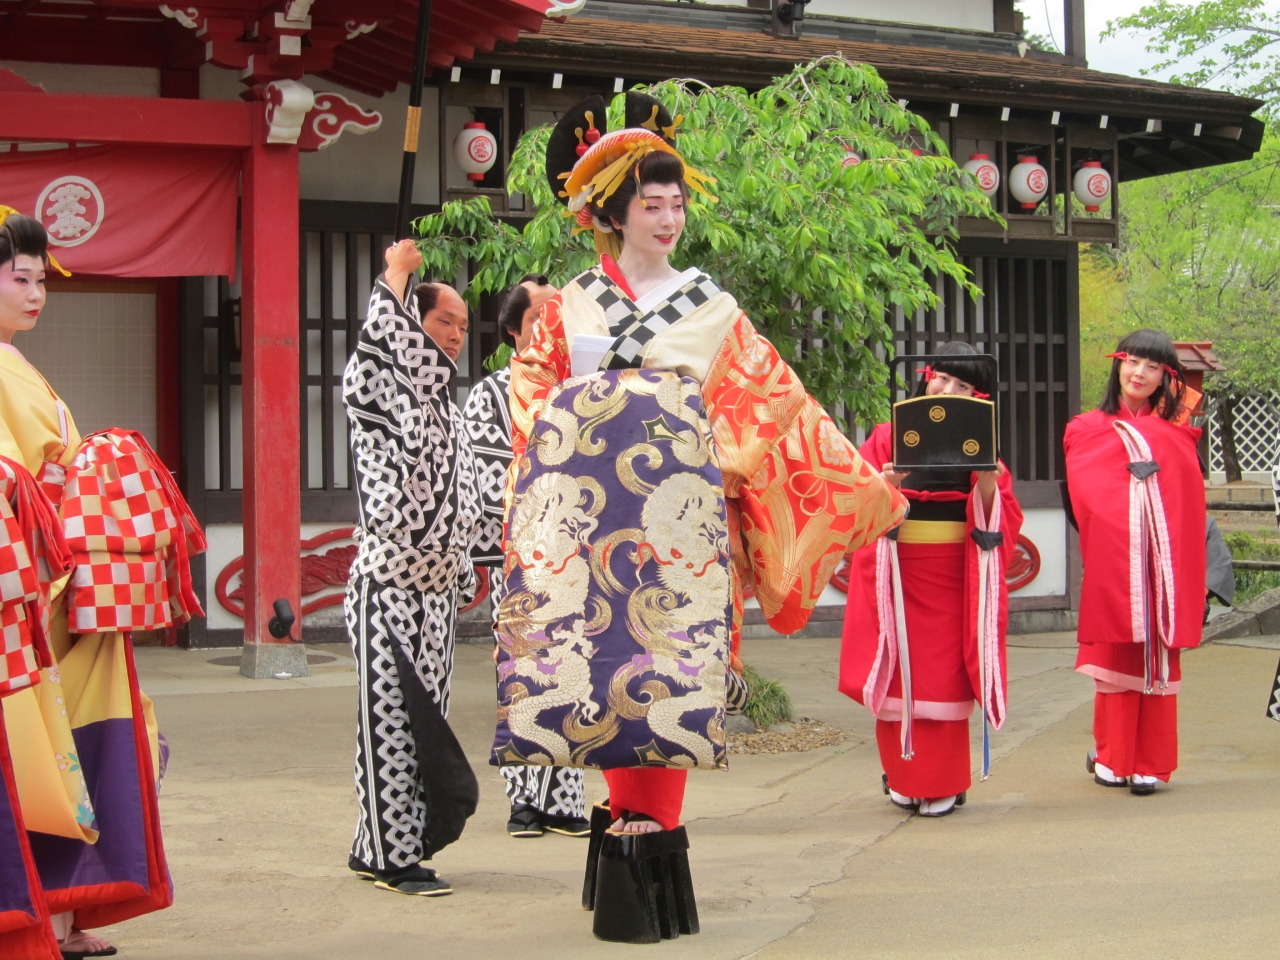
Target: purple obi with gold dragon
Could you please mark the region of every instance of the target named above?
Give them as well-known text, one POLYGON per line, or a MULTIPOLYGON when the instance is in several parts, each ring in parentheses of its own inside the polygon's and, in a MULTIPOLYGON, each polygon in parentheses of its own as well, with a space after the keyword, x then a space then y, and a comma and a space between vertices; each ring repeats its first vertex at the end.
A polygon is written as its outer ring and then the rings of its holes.
POLYGON ((724 716, 731 619, 730 554, 722 479, 697 381, 665 371, 626 368, 569 379, 552 388, 518 468, 509 520, 505 593, 498 610, 498 723, 491 762, 497 765, 538 764, 607 769, 629 767, 725 768, 724 716))

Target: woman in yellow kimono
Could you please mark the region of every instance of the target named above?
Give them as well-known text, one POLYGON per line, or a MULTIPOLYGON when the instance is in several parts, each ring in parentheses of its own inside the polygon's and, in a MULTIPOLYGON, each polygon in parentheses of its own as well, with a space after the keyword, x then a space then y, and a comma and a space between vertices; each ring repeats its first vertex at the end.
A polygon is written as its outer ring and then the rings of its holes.
MULTIPOLYGON (((161 769, 161 750, 151 703, 139 690, 128 631, 70 632, 67 597, 77 592, 76 573, 55 583, 49 642, 55 665, 42 671, 39 683, 4 698, 3 715, 22 817, 52 923, 64 957, 114 955, 115 947, 83 929, 115 923, 171 904, 172 892, 162 845, 156 799, 161 769)), ((62 506, 69 468, 75 476, 83 442, 68 408, 13 343, 14 335, 34 328, 45 302, 46 234, 40 223, 0 206, 0 454, 30 470, 55 506, 62 506)), ((88 555, 75 553, 77 563, 93 571, 88 555)), ((4 934, 0 932, 0 954, 9 958, 4 934)))
MULTIPOLYGON (((674 148, 675 125, 666 108, 651 96, 627 93, 624 129, 606 133, 604 99, 591 97, 562 116, 547 147, 547 178, 581 226, 593 228, 600 264, 571 281, 542 308, 529 345, 512 361, 511 388, 514 464, 508 496, 508 570, 529 580, 532 567, 558 563, 566 571, 579 561, 560 559, 545 522, 524 522, 535 493, 520 495, 541 462, 565 464, 545 469, 597 471, 579 482, 600 495, 579 501, 572 527, 604 589, 591 588, 590 616, 567 620, 591 664, 592 683, 613 642, 598 624, 629 622, 644 614, 623 597, 610 567, 619 535, 599 536, 619 500, 613 460, 624 487, 640 489, 622 454, 602 455, 598 466, 545 453, 559 442, 545 432, 564 419, 563 399, 582 389, 574 410, 605 409, 600 397, 631 389, 633 406, 673 374, 684 399, 667 414, 645 422, 651 443, 636 447, 648 472, 673 469, 694 450, 713 449, 710 494, 666 506, 696 545, 683 551, 652 536, 633 537, 622 579, 635 584, 641 565, 668 579, 690 568, 689 590, 708 592, 704 606, 722 610, 686 632, 648 631, 659 646, 685 652, 638 654, 614 676, 614 688, 629 677, 649 676, 663 659, 671 679, 660 694, 642 691, 627 716, 668 711, 685 690, 699 691, 704 709, 666 727, 666 742, 644 745, 649 729, 610 734, 610 758, 583 747, 572 752, 573 760, 602 768, 610 788, 608 808, 595 817, 584 905, 595 903, 597 936, 635 941, 651 934, 604 920, 591 888, 597 850, 603 872, 611 840, 599 834, 602 819, 612 835, 654 835, 648 846, 679 829, 688 768, 723 767, 724 678, 736 672, 744 587, 751 584, 769 625, 787 635, 804 627, 831 575, 849 550, 872 542, 904 517, 907 503, 858 453, 728 293, 697 267, 679 272, 668 261, 682 233, 689 188, 703 192, 708 179, 686 165, 674 148), (693 649, 713 644, 721 636, 728 649, 690 659, 693 649), (696 722, 707 749, 689 739, 689 722, 696 722), (726 577, 714 574, 727 541, 726 577), (671 752, 680 739, 691 746, 671 752)), ((498 674, 512 678, 501 706, 496 762, 530 754, 539 723, 559 722, 555 708, 521 727, 537 702, 527 688, 568 691, 567 655, 520 657, 521 648, 543 648, 560 625, 528 630, 530 602, 514 595, 498 614, 510 641, 498 674)), ((622 437, 602 412, 576 435, 579 454, 622 437)), ((578 702, 581 717, 593 718, 605 693, 598 684, 578 702)), ((698 930, 682 913, 678 924, 660 923, 662 937, 698 930)), ((566 736, 588 728, 572 715, 562 723, 566 736)), ((645 508, 662 510, 664 482, 645 508)), ((670 613, 676 600, 656 601, 670 613)))

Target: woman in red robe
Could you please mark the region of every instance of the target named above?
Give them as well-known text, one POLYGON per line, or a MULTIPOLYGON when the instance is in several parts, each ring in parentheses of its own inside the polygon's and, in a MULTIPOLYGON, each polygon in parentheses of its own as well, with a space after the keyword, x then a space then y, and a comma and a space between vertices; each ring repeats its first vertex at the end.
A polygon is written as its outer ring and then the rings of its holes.
MULTIPOLYGON (((1005 643, 1007 600, 1004 572, 1015 549, 1022 518, 1008 470, 899 473, 892 470, 892 430, 888 423, 878 425, 858 452, 866 462, 884 465, 884 477, 899 486, 910 502, 910 515, 897 531, 854 553, 842 647, 840 689, 874 714, 886 790, 894 804, 930 816, 946 816, 962 803, 971 782, 969 719, 976 701, 986 720, 998 729, 1003 724, 1007 689, 1005 643), (900 573, 900 595, 894 582, 895 565, 900 573)), ((926 368, 921 394, 988 397, 994 388, 987 367, 967 357, 976 353, 967 343, 948 342, 938 352, 949 357, 926 368)), ((984 750, 984 777, 988 766, 988 751, 984 750)))
POLYGON ((1071 506, 1079 529, 1084 572, 1078 633, 1080 643, 1076 670, 1095 679, 1094 750, 1088 753, 1086 766, 1100 785, 1129 788, 1136 795, 1151 794, 1157 780, 1168 781, 1177 764, 1176 695, 1181 685, 1179 649, 1196 647, 1201 639, 1205 573, 1205 493, 1196 447, 1201 431, 1185 423, 1199 396, 1184 385, 1174 345, 1163 332, 1143 329, 1129 334, 1118 345, 1100 408, 1076 418, 1067 427, 1064 443, 1071 506))

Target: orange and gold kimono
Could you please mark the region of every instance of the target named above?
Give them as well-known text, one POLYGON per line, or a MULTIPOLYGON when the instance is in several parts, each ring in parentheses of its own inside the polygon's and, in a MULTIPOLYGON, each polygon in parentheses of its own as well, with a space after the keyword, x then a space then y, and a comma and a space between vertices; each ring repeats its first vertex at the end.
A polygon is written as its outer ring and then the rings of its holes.
MULTIPOLYGON (((865 462, 767 339, 760 335, 732 296, 711 285, 707 300, 668 323, 653 323, 632 366, 672 371, 699 381, 723 477, 733 565, 732 666, 741 669, 737 656, 743 612, 743 588, 751 584, 769 626, 786 635, 804 628, 826 584, 849 550, 869 544, 904 519, 906 499, 865 462)), ((616 264, 606 256, 599 267, 570 283, 542 309, 530 345, 511 362, 511 400, 514 463, 521 462, 534 422, 554 385, 571 377, 571 349, 575 335, 616 338, 627 323, 662 311, 641 309, 616 264)), ((613 816, 628 810, 650 816, 669 830, 678 824, 686 770, 637 768, 606 770, 613 816)))

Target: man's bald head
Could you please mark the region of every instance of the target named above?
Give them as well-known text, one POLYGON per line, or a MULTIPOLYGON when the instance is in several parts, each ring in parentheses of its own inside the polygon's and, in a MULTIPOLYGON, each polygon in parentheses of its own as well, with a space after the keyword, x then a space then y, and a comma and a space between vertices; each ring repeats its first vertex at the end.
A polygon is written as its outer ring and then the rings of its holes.
POLYGON ((469 323, 468 309, 461 297, 453 287, 445 283, 433 282, 419 284, 415 290, 423 328, 441 350, 456 363, 464 347, 469 323))

